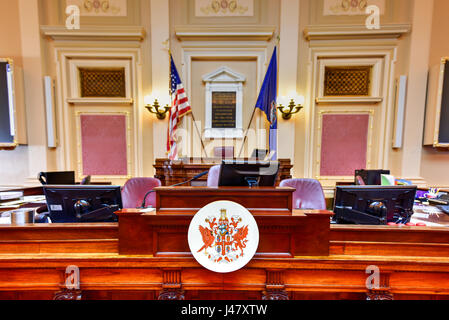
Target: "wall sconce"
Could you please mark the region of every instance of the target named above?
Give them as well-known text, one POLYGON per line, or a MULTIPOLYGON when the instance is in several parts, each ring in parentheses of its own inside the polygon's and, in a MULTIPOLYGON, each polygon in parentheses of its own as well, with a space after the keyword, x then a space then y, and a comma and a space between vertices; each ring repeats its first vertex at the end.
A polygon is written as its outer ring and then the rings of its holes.
POLYGON ((295 102, 295 98, 291 98, 288 106, 284 106, 282 103, 287 100, 283 97, 279 100, 281 100, 278 104, 278 108, 281 113, 284 120, 287 120, 291 119, 292 115, 298 113, 303 107, 304 102, 304 98, 300 96, 301 97, 296 97, 296 100, 298 103, 295 102))
POLYGON ((164 120, 166 117, 167 112, 171 109, 169 105, 163 106, 165 107, 160 106, 160 105, 157 99, 155 99, 153 104, 149 101, 150 99, 149 97, 145 97, 145 106, 149 112, 155 114, 159 120, 164 120))

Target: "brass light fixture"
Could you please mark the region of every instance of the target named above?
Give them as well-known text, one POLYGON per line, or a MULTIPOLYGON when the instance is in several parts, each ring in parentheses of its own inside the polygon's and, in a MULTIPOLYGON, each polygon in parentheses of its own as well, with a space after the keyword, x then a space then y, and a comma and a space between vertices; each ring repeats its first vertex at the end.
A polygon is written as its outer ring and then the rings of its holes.
POLYGON ((170 106, 167 105, 163 107, 161 106, 160 105, 157 99, 156 98, 153 104, 154 105, 147 103, 145 107, 146 107, 149 112, 155 114, 159 120, 164 120, 166 117, 167 112, 170 110, 170 106))
MULTIPOLYGON (((302 102, 297 104, 294 98, 291 98, 290 102, 288 106, 285 106, 281 104, 279 104, 278 109, 281 113, 284 120, 288 120, 291 119, 292 115, 298 113, 302 108, 303 110, 303 104, 302 102)), ((302 100, 304 99, 300 99, 298 100, 302 100)))

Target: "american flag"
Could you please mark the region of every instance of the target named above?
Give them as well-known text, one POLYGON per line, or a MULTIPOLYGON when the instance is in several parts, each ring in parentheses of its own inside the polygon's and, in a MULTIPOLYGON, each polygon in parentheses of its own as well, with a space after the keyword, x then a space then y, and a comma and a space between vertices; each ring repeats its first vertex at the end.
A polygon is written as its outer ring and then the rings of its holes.
POLYGON ((167 142, 167 150, 168 156, 170 160, 176 160, 178 155, 177 142, 177 131, 178 125, 184 116, 192 111, 184 88, 173 60, 173 58, 170 54, 170 92, 172 101, 171 108, 169 116, 168 137, 167 142))

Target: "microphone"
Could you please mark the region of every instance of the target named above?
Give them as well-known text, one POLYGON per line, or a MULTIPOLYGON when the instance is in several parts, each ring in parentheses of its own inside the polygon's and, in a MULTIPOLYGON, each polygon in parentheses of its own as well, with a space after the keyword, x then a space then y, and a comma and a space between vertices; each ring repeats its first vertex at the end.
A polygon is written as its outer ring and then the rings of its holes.
MULTIPOLYGON (((174 187, 186 184, 196 180, 208 174, 209 173, 209 169, 208 171, 203 172, 186 181, 169 186, 170 187, 174 187)), ((149 195, 154 192, 155 192, 155 190, 151 190, 145 195, 142 204, 141 209, 145 209, 146 207, 146 200, 149 195)))

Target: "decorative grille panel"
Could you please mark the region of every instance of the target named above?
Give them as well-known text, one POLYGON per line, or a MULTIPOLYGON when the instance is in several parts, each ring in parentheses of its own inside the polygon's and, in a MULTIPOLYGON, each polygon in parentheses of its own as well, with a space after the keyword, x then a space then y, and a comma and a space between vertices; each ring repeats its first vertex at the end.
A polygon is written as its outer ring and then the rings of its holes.
POLYGON ((371 76, 372 66, 351 66, 349 67, 326 67, 325 70, 324 96, 370 96, 371 76))
POLYGON ((103 97, 126 98, 126 83, 125 68, 117 69, 84 68, 79 68, 80 76, 81 97, 103 97))

